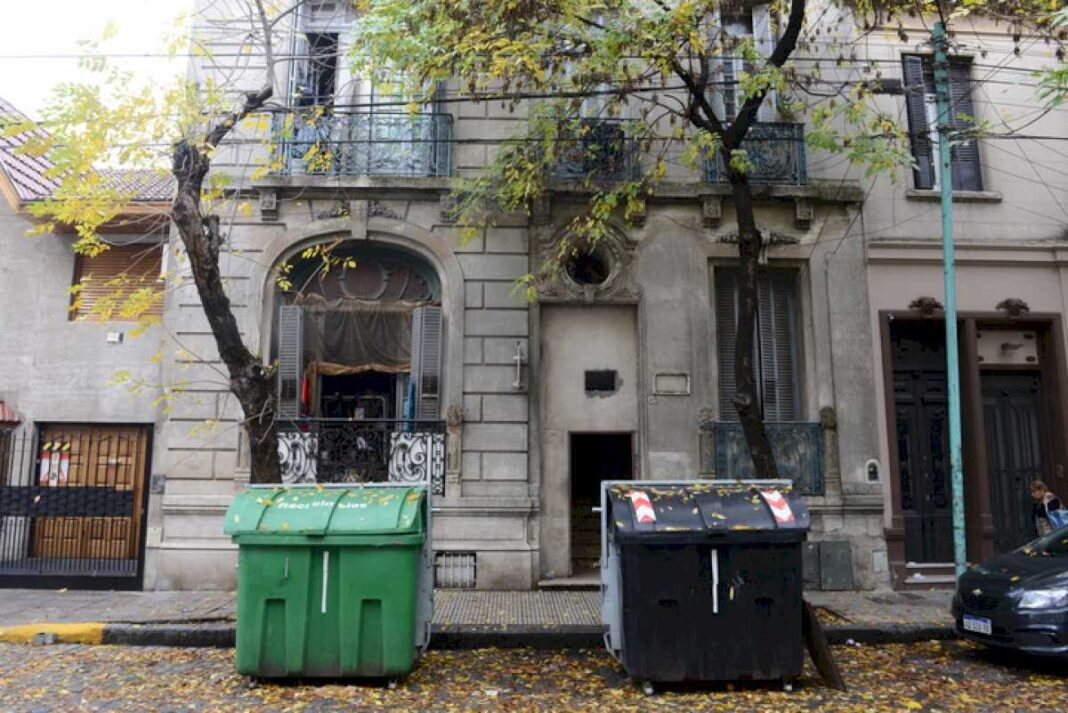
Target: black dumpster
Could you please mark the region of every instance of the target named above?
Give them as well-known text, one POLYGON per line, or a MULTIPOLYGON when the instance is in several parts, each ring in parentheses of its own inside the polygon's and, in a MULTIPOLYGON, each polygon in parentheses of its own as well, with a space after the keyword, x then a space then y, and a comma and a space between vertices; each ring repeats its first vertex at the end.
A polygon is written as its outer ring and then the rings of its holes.
POLYGON ((607 628, 607 645, 632 678, 645 682, 780 680, 787 684, 801 675, 803 660, 801 547, 810 526, 809 513, 799 493, 794 492, 789 481, 691 481, 669 482, 615 481, 602 484, 602 612, 607 628))

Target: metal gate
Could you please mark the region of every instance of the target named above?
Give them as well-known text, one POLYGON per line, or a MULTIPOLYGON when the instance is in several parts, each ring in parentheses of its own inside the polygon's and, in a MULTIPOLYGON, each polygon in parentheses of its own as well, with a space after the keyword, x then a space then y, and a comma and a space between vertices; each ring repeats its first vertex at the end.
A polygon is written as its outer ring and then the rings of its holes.
POLYGON ((91 589, 140 589, 143 572, 147 473, 151 449, 151 427, 134 425, 41 424, 36 433, 0 433, 0 587, 65 587, 91 589))

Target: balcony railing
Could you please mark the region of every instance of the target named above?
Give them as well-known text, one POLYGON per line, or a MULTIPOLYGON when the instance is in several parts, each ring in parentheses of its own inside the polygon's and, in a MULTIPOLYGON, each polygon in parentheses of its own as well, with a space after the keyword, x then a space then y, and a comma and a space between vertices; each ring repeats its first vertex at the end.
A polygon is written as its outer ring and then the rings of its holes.
POLYGON ((284 483, 330 483, 395 482, 428 483, 435 494, 444 494, 445 458, 445 429, 442 421, 316 419, 298 419, 279 422, 279 464, 284 483))
POLYGON ((452 115, 442 113, 369 112, 355 113, 326 112, 308 112, 292 115, 275 115, 273 134, 282 172, 295 175, 332 175, 421 177, 450 176, 452 169, 452 115))
POLYGON ((575 180, 624 181, 636 178, 640 170, 638 141, 628 137, 624 121, 619 119, 587 118, 580 120, 577 128, 568 127, 559 134, 559 161, 556 168, 556 178, 563 180, 575 180))
MULTIPOLYGON (((780 477, 792 480, 804 495, 824 495, 822 448, 822 437, 820 424, 815 422, 790 422, 786 423, 767 423, 766 427, 780 477)), ((714 442, 714 470, 716 479, 732 480, 753 478, 752 463, 740 422, 714 422, 712 426, 714 442)))
MULTIPOLYGON (((806 185, 807 178, 804 125, 800 123, 769 123, 754 123, 741 147, 747 152, 749 169, 747 174, 750 182, 756 184, 806 185)), ((727 182, 727 174, 723 153, 719 150, 706 162, 707 181, 714 183, 727 182)))

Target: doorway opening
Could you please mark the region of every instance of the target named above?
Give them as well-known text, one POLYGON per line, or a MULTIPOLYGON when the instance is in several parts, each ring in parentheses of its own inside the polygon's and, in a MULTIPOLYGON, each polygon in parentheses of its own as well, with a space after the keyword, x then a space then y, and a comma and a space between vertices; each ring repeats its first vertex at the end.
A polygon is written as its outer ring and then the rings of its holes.
POLYGON ((351 420, 378 419, 402 419, 409 374, 390 374, 374 371, 358 373, 333 376, 321 374, 318 388, 321 416, 327 418, 339 418, 351 420))
POLYGON ((600 483, 604 480, 630 480, 633 476, 633 433, 570 433, 570 519, 571 571, 574 576, 597 568, 600 555, 600 514, 593 509, 600 505, 600 483))

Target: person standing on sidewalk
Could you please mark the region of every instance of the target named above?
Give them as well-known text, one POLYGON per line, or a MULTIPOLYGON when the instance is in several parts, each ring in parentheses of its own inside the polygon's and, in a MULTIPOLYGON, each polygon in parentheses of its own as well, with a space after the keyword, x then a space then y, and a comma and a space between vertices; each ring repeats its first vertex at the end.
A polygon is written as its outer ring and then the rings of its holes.
POLYGON ((1055 494, 1051 492, 1046 484, 1040 480, 1033 480, 1030 485, 1030 491, 1033 502, 1033 517, 1037 536, 1044 536, 1063 524, 1068 518, 1068 512, 1064 511, 1062 504, 1055 494))

